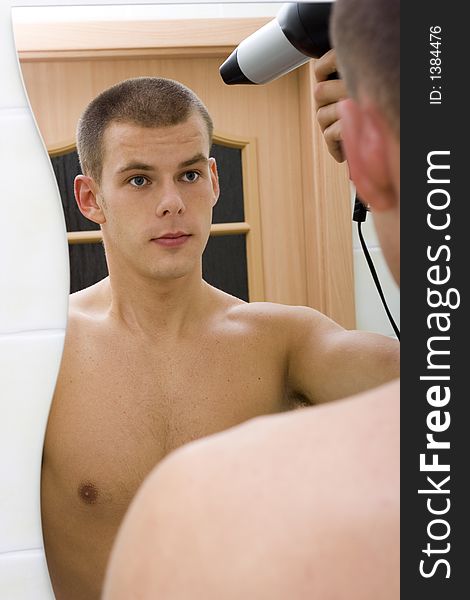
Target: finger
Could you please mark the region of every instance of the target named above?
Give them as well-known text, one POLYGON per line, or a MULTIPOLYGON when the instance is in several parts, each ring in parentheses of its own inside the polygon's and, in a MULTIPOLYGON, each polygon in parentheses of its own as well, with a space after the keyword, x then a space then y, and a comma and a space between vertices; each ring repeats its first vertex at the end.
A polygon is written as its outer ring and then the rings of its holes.
POLYGON ((337 71, 336 60, 336 54, 334 50, 335 49, 331 49, 322 56, 322 57, 315 61, 314 65, 314 69, 315 75, 317 82, 326 80, 328 76, 337 71))
POLYGON ((329 104, 318 109, 317 114, 317 120, 321 128, 322 132, 336 121, 340 120, 339 119, 338 106, 337 102, 332 104, 329 104))
POLYGON ((340 121, 336 121, 324 130, 324 138, 327 144, 328 150, 335 160, 340 163, 345 161, 346 159, 343 149, 342 144, 341 128, 340 121))
POLYGON ((331 80, 329 81, 323 81, 315 85, 314 90, 314 97, 317 107, 318 108, 335 103, 347 97, 347 92, 343 80, 331 80))

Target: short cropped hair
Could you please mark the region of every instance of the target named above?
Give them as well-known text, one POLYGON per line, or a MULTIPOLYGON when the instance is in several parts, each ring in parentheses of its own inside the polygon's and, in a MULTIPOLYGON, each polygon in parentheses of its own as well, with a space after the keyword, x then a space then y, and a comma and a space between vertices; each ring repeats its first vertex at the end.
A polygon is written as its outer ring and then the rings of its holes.
POLYGON ((356 99, 360 88, 364 90, 377 104, 383 111, 396 136, 400 139, 400 0, 337 0, 333 5, 330 28, 332 44, 336 50, 340 73, 344 79, 350 96, 356 99))
POLYGON ((179 82, 170 79, 153 77, 138 77, 125 80, 103 91, 89 103, 79 120, 77 128, 77 148, 82 172, 100 183, 104 157, 103 137, 108 126, 114 122, 134 124, 145 127, 168 127, 184 122, 195 113, 199 113, 207 127, 209 146, 212 142, 213 123, 206 107, 194 92, 179 82))

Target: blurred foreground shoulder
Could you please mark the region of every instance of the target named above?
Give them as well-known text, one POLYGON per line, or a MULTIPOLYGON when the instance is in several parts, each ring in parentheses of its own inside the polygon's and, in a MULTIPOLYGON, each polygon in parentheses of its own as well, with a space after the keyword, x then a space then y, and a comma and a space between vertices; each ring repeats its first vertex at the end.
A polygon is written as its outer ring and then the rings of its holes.
POLYGON ((394 382, 358 396, 326 405, 269 417, 261 417, 228 431, 191 444, 172 454, 149 477, 132 505, 118 538, 109 568, 104 600, 165 598, 169 600, 188 598, 205 600, 250 598, 280 600, 293 596, 299 599, 334 597, 356 600, 393 600, 399 598, 399 383, 394 382))

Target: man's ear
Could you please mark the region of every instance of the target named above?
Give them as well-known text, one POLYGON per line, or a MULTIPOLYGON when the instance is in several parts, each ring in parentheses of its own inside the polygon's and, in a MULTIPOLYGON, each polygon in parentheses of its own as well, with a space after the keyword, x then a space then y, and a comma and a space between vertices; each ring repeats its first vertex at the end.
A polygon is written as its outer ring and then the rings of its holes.
POLYGON ((389 153, 389 137, 390 133, 385 121, 378 112, 375 106, 348 98, 340 102, 338 109, 340 114, 342 138, 352 181, 355 185, 359 196, 365 203, 369 204, 372 210, 379 211, 391 209, 396 201, 392 169, 389 153))
POLYGON ((74 181, 74 190, 76 202, 81 213, 88 219, 98 224, 102 224, 106 222, 106 219, 102 208, 98 198, 98 187, 93 178, 83 175, 77 175, 74 181))
POLYGON ((220 189, 218 173, 217 166, 215 158, 211 157, 209 160, 209 167, 211 180, 214 196, 213 203, 212 207, 217 203, 220 193, 220 189))

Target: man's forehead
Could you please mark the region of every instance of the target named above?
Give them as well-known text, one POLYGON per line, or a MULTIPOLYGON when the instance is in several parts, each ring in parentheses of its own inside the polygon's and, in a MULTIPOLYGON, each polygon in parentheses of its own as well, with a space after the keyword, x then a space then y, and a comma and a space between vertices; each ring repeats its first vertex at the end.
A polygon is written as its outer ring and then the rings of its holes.
POLYGON ((199 160, 207 160, 209 153, 209 143, 207 131, 197 122, 188 119, 184 122, 166 127, 149 127, 127 122, 114 122, 109 125, 104 135, 104 164, 109 159, 121 163, 117 170, 121 170, 128 163, 140 164, 156 168, 162 160, 184 166, 184 163, 191 164, 199 160))
POLYGON ((165 143, 181 143, 193 141, 200 139, 208 141, 208 133, 206 124, 200 115, 196 114, 192 114, 186 119, 178 123, 164 126, 156 126, 138 123, 131 121, 112 121, 106 128, 104 134, 104 139, 105 145, 116 143, 121 144, 141 143, 147 141, 151 141, 165 143))

